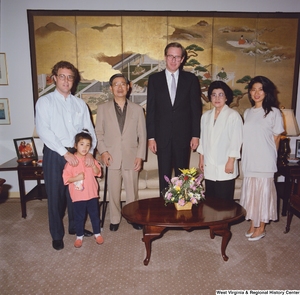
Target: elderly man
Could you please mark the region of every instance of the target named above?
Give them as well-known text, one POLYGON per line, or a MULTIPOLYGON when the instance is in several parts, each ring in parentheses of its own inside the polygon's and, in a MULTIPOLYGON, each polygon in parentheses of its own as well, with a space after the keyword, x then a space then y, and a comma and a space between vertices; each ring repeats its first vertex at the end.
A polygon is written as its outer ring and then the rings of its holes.
MULTIPOLYGON (((129 82, 125 76, 121 74, 115 74, 110 79, 110 88, 114 97, 112 101, 99 105, 97 112, 97 120, 95 129, 98 142, 97 148, 101 156, 102 161, 108 168, 108 185, 110 216, 110 231, 118 231, 121 215, 121 210, 120 201, 122 180, 123 180, 126 193, 126 203, 132 202, 138 198, 138 176, 142 166, 142 162, 145 158, 146 150, 146 131, 144 111, 142 107, 128 100, 126 96, 129 90, 129 82)), ((134 229, 141 229, 141 225, 133 224, 134 229)))

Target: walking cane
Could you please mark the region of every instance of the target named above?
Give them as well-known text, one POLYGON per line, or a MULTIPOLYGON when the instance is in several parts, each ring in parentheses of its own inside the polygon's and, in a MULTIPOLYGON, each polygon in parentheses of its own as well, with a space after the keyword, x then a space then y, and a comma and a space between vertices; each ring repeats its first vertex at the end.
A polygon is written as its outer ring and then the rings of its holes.
POLYGON ((108 172, 108 168, 105 164, 105 175, 104 190, 103 194, 102 209, 101 227, 103 230, 104 225, 105 215, 106 215, 107 203, 106 199, 107 197, 107 182, 108 172))

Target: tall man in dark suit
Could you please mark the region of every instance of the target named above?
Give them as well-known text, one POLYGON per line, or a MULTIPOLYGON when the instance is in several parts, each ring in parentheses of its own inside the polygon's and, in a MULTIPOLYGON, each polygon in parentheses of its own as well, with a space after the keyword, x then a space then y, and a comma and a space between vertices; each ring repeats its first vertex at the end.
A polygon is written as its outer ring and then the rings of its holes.
POLYGON ((151 151, 157 154, 158 160, 160 192, 168 185, 164 178, 165 175, 170 178, 173 168, 176 176, 181 173, 178 169, 189 168, 189 163, 190 151, 196 149, 199 143, 200 133, 200 119, 202 111, 201 96, 201 90, 198 78, 194 74, 183 71, 181 66, 187 53, 181 44, 175 42, 167 45, 165 49, 166 70, 150 75, 148 83, 147 106, 146 124, 147 128, 148 146, 151 151))

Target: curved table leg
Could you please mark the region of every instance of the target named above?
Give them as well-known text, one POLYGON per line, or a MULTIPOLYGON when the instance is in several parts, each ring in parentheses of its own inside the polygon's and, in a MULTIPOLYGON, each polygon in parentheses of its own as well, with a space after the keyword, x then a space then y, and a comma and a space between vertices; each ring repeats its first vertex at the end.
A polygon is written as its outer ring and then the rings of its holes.
POLYGON ((290 230, 290 226, 293 216, 293 212, 289 206, 287 216, 287 221, 286 228, 284 232, 284 233, 288 233, 290 230))
POLYGON ((228 257, 225 253, 226 248, 232 235, 230 230, 228 224, 222 224, 224 225, 210 226, 210 236, 213 240, 216 234, 222 236, 221 251, 222 256, 224 261, 228 261, 228 257))
POLYGON ((143 228, 143 236, 142 240, 145 244, 146 250, 146 257, 144 261, 144 265, 148 265, 149 261, 150 261, 151 251, 151 244, 152 240, 159 238, 162 236, 162 232, 164 231, 165 227, 162 227, 145 225, 143 228))
POLYGON ((23 179, 22 176, 21 172, 18 169, 18 176, 19 186, 20 198, 21 206, 22 218, 26 219, 25 218, 27 217, 26 208, 26 199, 25 184, 23 179))

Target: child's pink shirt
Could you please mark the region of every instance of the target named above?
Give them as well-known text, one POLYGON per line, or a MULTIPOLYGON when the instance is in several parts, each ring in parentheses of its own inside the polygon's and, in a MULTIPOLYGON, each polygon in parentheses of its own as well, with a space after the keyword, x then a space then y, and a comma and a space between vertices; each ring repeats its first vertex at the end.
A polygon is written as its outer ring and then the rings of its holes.
MULTIPOLYGON (((77 157, 79 164, 74 167, 67 163, 66 164, 63 171, 63 178, 64 184, 69 186, 69 190, 72 202, 83 201, 89 200, 93 198, 98 198, 98 183, 95 178, 95 176, 100 176, 100 172, 96 175, 94 173, 92 168, 85 165, 85 157, 79 158, 77 157), (75 183, 69 183, 68 181, 71 177, 75 177, 77 175, 82 172, 84 172, 85 178, 83 181, 83 190, 75 190, 75 183)), ((101 169, 99 164, 95 159, 94 162, 101 172, 101 169)))

